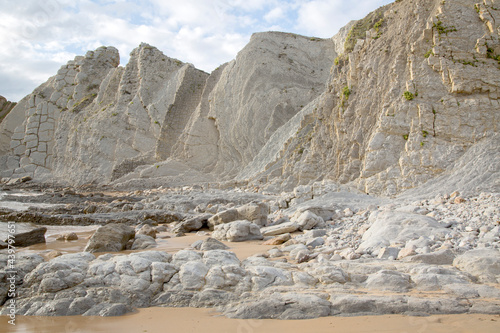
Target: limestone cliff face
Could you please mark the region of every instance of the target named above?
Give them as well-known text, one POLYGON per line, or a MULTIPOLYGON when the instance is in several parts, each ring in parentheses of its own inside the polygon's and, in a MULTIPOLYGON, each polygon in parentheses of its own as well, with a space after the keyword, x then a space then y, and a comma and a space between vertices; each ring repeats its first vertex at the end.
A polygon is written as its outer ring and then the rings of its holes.
POLYGON ((4 145, 11 144, 4 151, 2 177, 14 177, 29 175, 41 180, 59 179, 77 185, 87 183, 105 184, 117 180, 172 177, 179 181, 186 179, 173 173, 190 170, 191 174, 204 173, 206 179, 229 179, 252 160, 273 133, 320 93, 328 76, 327 68, 336 56, 331 40, 313 39, 286 33, 262 33, 254 35, 248 46, 240 52, 235 60, 222 66, 210 75, 177 60, 168 58, 155 48, 145 44, 134 50, 126 67, 118 67, 119 57, 116 49, 103 47, 82 57, 78 57, 59 70, 58 74, 36 89, 19 107, 13 133, 5 132, 4 145))
MULTIPOLYGON (((173 106, 175 102, 180 105, 198 102, 207 74, 177 60, 168 58, 155 48, 145 44, 132 51, 130 61, 125 68, 119 66, 119 55, 114 47, 102 47, 84 57, 78 57, 61 68, 56 76, 51 78, 21 102, 14 115, 24 119, 15 129, 11 139, 11 152, 3 171, 4 176, 30 175, 40 179, 63 178, 73 184, 80 184, 88 182, 107 183, 113 178, 133 170, 137 164, 153 163, 158 140, 165 137, 172 123, 170 118, 175 118, 178 125, 182 120, 182 114, 173 106)), ((176 136, 175 130, 169 136, 176 136)))
MULTIPOLYGON (((500 69, 499 13, 497 0, 485 0, 479 3, 469 0, 401 0, 381 8, 359 21, 352 22, 331 39, 326 40, 274 32, 256 34, 234 60, 207 74, 177 60, 169 58, 153 47, 143 44, 132 52, 129 64, 120 68, 117 49, 104 47, 72 61, 18 104, 0 125, 0 165, 3 177, 30 175, 40 180, 63 180, 73 185, 88 183, 152 186, 205 181, 234 181, 278 191, 326 179, 351 184, 368 193, 392 195, 417 186, 445 172, 451 165, 484 166, 489 163, 474 164, 469 153, 479 143, 483 147, 492 147, 498 142, 500 69)), ((471 179, 487 181, 493 177, 476 177, 479 170, 467 173, 471 179)))
POLYGON ((328 69, 336 55, 332 41, 305 37, 286 33, 271 32, 254 34, 250 42, 238 55, 236 59, 224 65, 212 74, 199 107, 193 115, 177 147, 176 156, 182 159, 191 166, 200 170, 213 173, 227 179, 233 178, 240 170, 253 160, 275 131, 286 123, 306 105, 320 94, 324 87, 324 83, 328 76, 328 69))
POLYGON ((485 1, 476 5, 474 1, 462 0, 452 1, 420 0, 416 1, 400 1, 380 9, 372 22, 361 21, 352 27, 367 30, 362 39, 358 39, 352 51, 347 50, 333 65, 326 92, 316 101, 308 121, 304 123, 282 148, 282 158, 262 172, 259 179, 282 186, 304 184, 317 180, 331 179, 344 183, 352 182, 365 192, 391 195, 416 186, 441 173, 477 142, 499 131, 500 105, 498 99, 500 79, 499 62, 500 58, 499 29, 495 24, 500 18, 500 13, 494 1, 485 1))

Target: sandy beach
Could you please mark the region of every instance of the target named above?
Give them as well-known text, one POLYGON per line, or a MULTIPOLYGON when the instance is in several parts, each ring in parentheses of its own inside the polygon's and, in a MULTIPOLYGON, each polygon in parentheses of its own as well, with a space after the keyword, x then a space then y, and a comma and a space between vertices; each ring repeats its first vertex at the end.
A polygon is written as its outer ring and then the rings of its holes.
POLYGON ((289 333, 310 332, 330 332, 357 333, 365 332, 404 333, 426 333, 430 332, 443 333, 465 333, 469 332, 496 333, 500 331, 500 315, 442 315, 423 317, 412 317, 397 315, 346 317, 326 317, 308 320, 256 320, 230 319, 220 316, 208 309, 178 308, 148 308, 141 309, 136 313, 119 317, 85 317, 79 316, 57 317, 29 317, 21 316, 17 318, 15 327, 7 323, 7 317, 1 316, 0 331, 5 332, 28 333, 91 333, 101 332, 112 333, 117 332, 174 333, 224 332, 247 333, 272 333, 282 331, 289 333))

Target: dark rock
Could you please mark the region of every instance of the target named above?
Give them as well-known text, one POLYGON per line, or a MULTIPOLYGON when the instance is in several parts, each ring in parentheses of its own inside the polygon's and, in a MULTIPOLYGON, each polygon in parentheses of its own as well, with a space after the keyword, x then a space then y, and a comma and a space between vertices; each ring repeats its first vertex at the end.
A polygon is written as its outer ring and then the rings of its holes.
POLYGON ((135 237, 135 229, 127 225, 111 223, 101 227, 97 229, 97 230, 91 238, 88 243, 84 250, 84 251, 89 252, 116 252, 120 251, 125 250, 128 242, 135 237))
POLYGON ((208 221, 208 219, 212 217, 212 215, 210 214, 204 214, 202 215, 196 216, 188 219, 179 223, 174 229, 174 233, 182 232, 183 233, 187 233, 192 231, 196 231, 207 225, 208 221))
POLYGON ((28 232, 17 234, 15 236, 15 246, 18 247, 25 247, 36 244, 44 243, 46 242, 45 237, 45 233, 48 229, 44 227, 40 227, 32 230, 28 232))

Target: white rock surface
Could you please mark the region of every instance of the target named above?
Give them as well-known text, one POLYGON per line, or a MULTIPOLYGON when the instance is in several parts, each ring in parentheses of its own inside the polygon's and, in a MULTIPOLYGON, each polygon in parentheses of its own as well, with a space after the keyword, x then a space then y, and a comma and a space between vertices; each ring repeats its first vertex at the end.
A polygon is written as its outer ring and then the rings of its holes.
POLYGON ((216 226, 212 235, 215 239, 222 240, 222 241, 239 242, 249 240, 258 240, 263 239, 260 229, 257 225, 249 221, 245 220, 238 220, 240 221, 229 222, 231 223, 221 224, 216 226))

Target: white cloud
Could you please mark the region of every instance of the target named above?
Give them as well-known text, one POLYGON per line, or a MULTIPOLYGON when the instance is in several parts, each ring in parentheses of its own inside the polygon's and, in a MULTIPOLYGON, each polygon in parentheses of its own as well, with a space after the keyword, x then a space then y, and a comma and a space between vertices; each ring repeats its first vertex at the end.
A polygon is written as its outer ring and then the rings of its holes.
POLYGON ((302 1, 299 5, 297 23, 295 28, 305 34, 326 38, 331 37, 338 32, 340 28, 346 25, 349 21, 362 18, 375 9, 391 2, 390 0, 359 0, 355 2, 351 1, 347 4, 345 0, 315 0, 313 1, 302 1))
POLYGON ((285 15, 285 13, 283 7, 277 7, 273 9, 264 16, 264 19, 268 22, 274 22, 280 19, 283 19, 285 15))
POLYGON ((132 49, 145 42, 157 47, 168 56, 190 63, 203 70, 210 71, 223 63, 235 58, 237 52, 242 49, 254 32, 270 30, 283 30, 306 35, 330 37, 336 33, 340 27, 352 19, 364 16, 369 11, 391 0, 363 0, 349 3, 339 0, 146 0, 26 0, 20 1, 0 0, 0 46, 0 94, 16 102, 57 72, 58 68, 76 55, 84 55, 86 51, 104 45, 119 48, 122 65, 126 64, 132 49))

